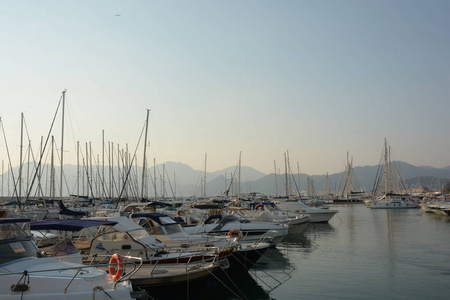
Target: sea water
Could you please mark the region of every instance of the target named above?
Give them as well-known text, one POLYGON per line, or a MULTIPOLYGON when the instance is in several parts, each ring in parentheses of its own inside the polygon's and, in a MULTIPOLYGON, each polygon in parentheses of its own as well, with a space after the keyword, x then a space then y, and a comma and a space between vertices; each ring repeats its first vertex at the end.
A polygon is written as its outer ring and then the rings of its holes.
POLYGON ((340 211, 326 224, 311 223, 301 234, 289 234, 284 242, 266 252, 258 262, 256 267, 247 272, 231 273, 223 273, 191 287, 189 293, 180 297, 192 299, 346 299, 450 299, 450 217, 443 217, 427 213, 420 209, 377 210, 368 208, 363 204, 342 204, 330 206, 340 211))

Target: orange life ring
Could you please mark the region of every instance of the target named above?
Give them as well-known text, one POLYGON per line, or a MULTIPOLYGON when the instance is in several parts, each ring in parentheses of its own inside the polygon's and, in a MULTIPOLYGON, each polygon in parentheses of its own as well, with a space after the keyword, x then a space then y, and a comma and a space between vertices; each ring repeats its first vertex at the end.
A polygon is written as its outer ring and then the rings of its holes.
POLYGON ((264 209, 264 205, 262 204, 258 204, 260 205, 255 206, 255 210, 263 210, 264 209))
POLYGON ((185 213, 181 210, 179 210, 177 213, 178 216, 181 216, 185 213))
POLYGON ((231 238, 236 237, 236 241, 239 242, 241 240, 242 236, 242 234, 240 230, 236 229, 233 229, 229 231, 227 235, 231 238), (236 236, 237 234, 237 238, 236 236))
POLYGON ((115 281, 119 280, 124 271, 124 268, 122 256, 118 254, 113 254, 109 262, 110 264, 114 264, 118 263, 117 268, 117 273, 116 270, 116 265, 110 265, 109 268, 109 273, 113 281, 115 281))

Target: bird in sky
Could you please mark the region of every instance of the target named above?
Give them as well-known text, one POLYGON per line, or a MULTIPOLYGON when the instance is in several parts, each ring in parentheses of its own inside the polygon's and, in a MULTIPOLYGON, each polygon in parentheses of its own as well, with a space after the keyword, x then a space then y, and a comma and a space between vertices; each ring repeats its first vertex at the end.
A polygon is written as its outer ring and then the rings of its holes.
POLYGON ((114 15, 117 17, 121 15, 119 14, 114 15))

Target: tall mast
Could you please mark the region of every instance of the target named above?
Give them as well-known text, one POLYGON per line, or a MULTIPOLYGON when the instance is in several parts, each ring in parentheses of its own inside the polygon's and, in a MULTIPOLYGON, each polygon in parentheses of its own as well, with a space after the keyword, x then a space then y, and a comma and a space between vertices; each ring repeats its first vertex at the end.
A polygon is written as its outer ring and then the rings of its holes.
POLYGON ((77 204, 79 204, 79 178, 80 172, 79 157, 80 145, 78 140, 77 142, 77 204))
POLYGON ((62 108, 62 126, 61 145, 61 160, 60 179, 60 198, 62 198, 62 194, 63 178, 63 158, 64 148, 63 150, 64 144, 64 121, 65 103, 65 96, 66 90, 63 91, 62 108))
POLYGON ((90 184, 89 173, 89 157, 88 148, 88 144, 87 142, 85 143, 86 149, 86 181, 86 185, 87 191, 86 189, 87 195, 87 199, 89 199, 89 188, 90 184))
POLYGON ((149 109, 147 109, 146 122, 146 127, 144 140, 144 144, 143 163, 142 171, 141 192, 141 199, 138 201, 141 202, 144 196, 144 182, 145 178, 146 162, 146 153, 147 139, 148 127, 149 109))
POLYGON ((241 152, 240 150, 239 161, 239 166, 238 181, 238 199, 240 199, 240 195, 241 181, 241 152))
POLYGON ((384 161, 385 165, 384 169, 385 185, 385 195, 387 194, 389 190, 388 189, 389 178, 388 177, 388 154, 386 138, 385 137, 384 148, 384 161))
POLYGON ((101 182, 101 194, 103 199, 105 196, 105 187, 106 189, 105 182, 106 182, 105 177, 105 151, 104 134, 104 130, 102 130, 102 178, 100 182, 101 182))
POLYGON ((298 191, 300 199, 301 197, 301 188, 300 181, 301 177, 300 172, 299 164, 297 161, 298 176, 298 191))
POLYGON ((163 200, 166 196, 165 191, 165 164, 163 164, 163 168, 162 181, 162 187, 161 185, 162 189, 161 194, 162 194, 162 198, 163 200))
POLYGON ((275 189, 276 191, 275 196, 278 196, 278 190, 277 177, 276 162, 274 159, 274 166, 275 182, 275 189))
POLYGON ((23 146, 23 122, 24 116, 23 118, 23 113, 21 113, 21 132, 20 151, 20 161, 19 176, 18 178, 19 182, 18 201, 20 204, 21 198, 21 193, 22 189, 21 187, 22 169, 22 164, 23 146))
MULTIPOLYGON (((42 168, 43 167, 39 166, 38 175, 38 196, 39 194, 42 198, 43 196, 42 186, 41 184, 42 172, 42 168)), ((41 136, 40 149, 39 153, 39 157, 42 157, 43 153, 43 136, 41 136)))
POLYGON ((51 157, 50 182, 50 199, 54 199, 55 195, 55 183, 54 176, 55 178, 54 169, 54 137, 52 134, 52 139, 51 143, 52 143, 51 157))
POLYGON ((4 189, 3 191, 4 183, 4 162, 2 159, 2 176, 1 191, 1 197, 5 196, 4 195, 4 189))
POLYGON ((286 197, 289 197, 288 183, 288 179, 287 162, 287 158, 286 153, 284 153, 285 161, 285 187, 286 197))
POLYGON ((154 157, 154 198, 155 202, 157 198, 157 191, 156 176, 156 160, 154 157))
POLYGON ((205 167, 204 171, 203 186, 203 198, 206 199, 206 175, 207 159, 207 153, 205 153, 205 167))

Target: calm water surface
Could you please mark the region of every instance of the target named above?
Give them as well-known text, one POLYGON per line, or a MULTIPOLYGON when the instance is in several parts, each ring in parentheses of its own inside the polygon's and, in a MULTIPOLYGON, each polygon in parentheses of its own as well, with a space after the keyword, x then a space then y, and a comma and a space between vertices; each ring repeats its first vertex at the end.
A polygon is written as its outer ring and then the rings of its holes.
MULTIPOLYGON (((190 287, 189 294, 184 293, 178 298, 201 299, 389 299, 450 299, 450 217, 440 217, 433 214, 426 214, 420 209, 380 210, 369 209, 362 204, 332 206, 340 212, 327 224, 312 224, 300 234, 290 234, 283 243, 268 251, 258 262, 258 266, 248 273, 236 274, 219 274, 218 279, 210 279, 190 287)), ((165 297, 157 294, 155 299, 165 297)))

